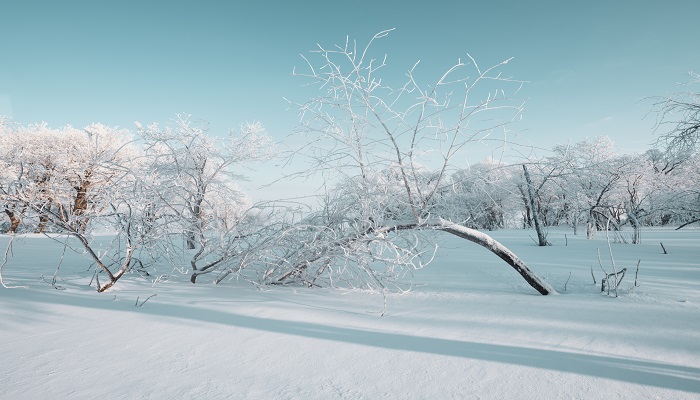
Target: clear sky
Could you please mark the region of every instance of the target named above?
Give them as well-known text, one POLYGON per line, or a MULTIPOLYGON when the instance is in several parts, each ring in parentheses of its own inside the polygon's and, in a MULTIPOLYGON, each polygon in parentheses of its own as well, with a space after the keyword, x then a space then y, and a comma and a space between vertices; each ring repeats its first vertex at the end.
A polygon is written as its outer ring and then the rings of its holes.
POLYGON ((599 135, 610 135, 624 151, 643 151, 652 140, 653 118, 642 119, 650 106, 637 103, 643 97, 668 94, 679 89, 676 84, 687 80, 687 71, 700 71, 700 1, 517 1, 264 1, 43 1, 5 1, 0 8, 0 115, 8 115, 21 124, 44 121, 55 127, 69 124, 80 127, 95 122, 132 129, 134 122, 164 122, 183 111, 210 122, 213 130, 225 131, 251 120, 261 121, 275 137, 281 139, 293 131, 297 120, 282 97, 304 101, 300 79, 291 76, 292 67, 304 65, 299 55, 313 48, 317 42, 328 46, 343 42, 347 34, 363 42, 382 29, 397 28, 381 45, 392 67, 406 70, 420 58, 422 71, 438 73, 469 52, 482 66, 513 57, 507 71, 516 78, 529 81, 522 94, 528 99, 522 124, 523 137, 536 146, 546 147, 599 135))

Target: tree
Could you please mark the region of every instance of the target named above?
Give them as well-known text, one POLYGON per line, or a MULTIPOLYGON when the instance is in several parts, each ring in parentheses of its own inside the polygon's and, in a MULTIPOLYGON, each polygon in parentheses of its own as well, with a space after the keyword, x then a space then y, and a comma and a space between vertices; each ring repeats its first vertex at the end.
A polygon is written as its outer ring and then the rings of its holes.
POLYGON ((450 220, 475 229, 486 229, 491 230, 503 228, 509 223, 512 216, 508 212, 513 204, 512 193, 510 186, 513 177, 512 170, 505 164, 492 159, 488 159, 470 166, 469 168, 459 169, 452 174, 446 185, 448 190, 441 191, 439 202, 439 214, 450 220))
POLYGON ((209 134, 206 123, 193 121, 189 115, 177 115, 172 124, 162 128, 155 124, 144 126, 137 122, 137 129, 144 143, 146 155, 151 163, 149 168, 156 174, 151 180, 154 184, 155 199, 153 205, 160 209, 161 217, 171 221, 170 228, 184 232, 186 249, 194 250, 190 262, 192 269, 191 280, 194 284, 199 275, 212 272, 230 258, 234 247, 236 224, 231 222, 241 217, 247 207, 244 194, 232 183, 236 179, 244 179, 244 175, 233 168, 243 169, 247 163, 269 157, 271 141, 260 123, 249 123, 242 126, 240 132, 231 131, 226 139, 209 134))
MULTIPOLYGON (((68 126, 57 129, 51 129, 45 124, 33 124, 26 127, 20 127, 2 132, 3 148, 0 152, 0 161, 3 165, 3 173, 10 182, 22 174, 31 185, 23 187, 23 191, 34 190, 34 199, 43 201, 36 230, 42 233, 46 228, 47 222, 44 212, 53 209, 66 220, 71 219, 78 231, 85 232, 90 219, 86 217, 89 208, 104 203, 96 199, 111 183, 111 179, 118 173, 114 166, 127 167, 135 157, 135 151, 129 131, 109 127, 99 124, 93 124, 83 129, 78 129, 68 126)), ((16 232, 25 213, 31 211, 12 203, 6 203, 4 209, 11 221, 10 233, 16 232)))
POLYGON ((3 172, 11 184, 6 184, 8 194, 5 197, 5 212, 11 219, 10 233, 17 231, 26 211, 37 212, 39 221, 36 227, 36 232, 44 232, 46 225, 46 218, 45 211, 54 208, 67 193, 67 189, 60 173, 66 168, 69 158, 65 150, 67 142, 63 140, 62 130, 52 130, 45 124, 36 124, 26 127, 18 126, 3 132, 3 145, 0 156, 4 165, 3 172), (32 202, 39 205, 35 210, 13 200, 9 193, 19 194, 20 190, 25 198, 32 198, 32 202), (55 147, 50 147, 46 143, 53 143, 55 147))
MULTIPOLYGON (((659 139, 660 144, 664 145, 667 152, 673 154, 675 159, 685 159, 697 150, 700 139, 700 93, 690 90, 686 90, 674 94, 666 98, 656 97, 652 108, 658 116, 655 129, 663 131, 659 139)), ((691 78, 687 85, 700 84, 700 74, 689 72, 691 78)))
POLYGON ((509 125, 520 117, 523 102, 514 98, 524 83, 500 73, 510 59, 483 70, 470 55, 465 63, 460 60, 430 85, 423 85, 417 62, 406 74, 404 82, 391 82, 391 74, 383 75, 387 68, 387 55, 374 58, 372 44, 389 34, 391 29, 377 34, 363 48, 348 39, 344 45, 327 48, 320 46, 310 54, 319 60, 320 66, 305 57, 309 72, 294 74, 306 78, 319 89, 320 95, 298 105, 302 122, 301 131, 314 137, 307 147, 315 163, 315 170, 331 171, 355 182, 352 206, 352 225, 357 228, 335 241, 340 247, 369 241, 384 248, 400 247, 401 232, 419 229, 435 229, 445 231, 486 247, 515 268, 531 286, 542 294, 555 293, 554 289, 540 278, 510 251, 487 235, 441 218, 434 214, 434 204, 452 171, 458 169, 454 162, 461 157, 469 144, 497 140, 496 134, 507 134, 509 125), (374 216, 382 214, 371 201, 373 190, 370 178, 375 172, 390 169, 397 171, 401 189, 397 199, 408 211, 406 221, 377 220, 374 216), (427 183, 422 180, 421 165, 436 171, 427 183), (500 86, 495 88, 481 87, 489 83, 500 86))
POLYGON ((613 195, 618 188, 618 182, 622 176, 620 160, 615 158, 612 139, 605 137, 598 137, 592 140, 583 140, 572 146, 557 146, 553 149, 555 163, 561 165, 571 187, 570 193, 575 193, 583 200, 587 221, 587 238, 592 240, 595 236, 595 232, 607 225, 607 221, 616 207, 613 195))
POLYGON ((524 166, 522 176, 518 177, 515 184, 524 208, 523 218, 524 226, 536 228, 535 216, 539 222, 542 235, 538 235, 538 245, 546 242, 546 227, 567 224, 572 225, 576 234, 575 214, 572 209, 572 201, 566 189, 566 169, 554 156, 549 158, 539 159, 531 158, 524 166), (530 183, 525 173, 525 168, 530 178, 530 183), (544 241, 539 240, 544 236, 544 241), (530 195, 530 188, 533 189, 530 195))
POLYGON ((700 221, 700 154, 696 153, 668 172, 654 172, 654 185, 658 188, 649 198, 652 219, 650 223, 665 225, 672 223, 679 224, 679 229, 696 222, 700 221))
POLYGON ((73 248, 66 238, 76 238, 84 252, 97 266, 95 277, 98 292, 104 292, 113 286, 133 265, 135 252, 146 239, 147 231, 141 228, 138 211, 142 203, 133 185, 137 182, 127 161, 135 157, 135 149, 126 141, 113 146, 104 146, 101 139, 105 139, 105 143, 112 143, 106 133, 115 131, 106 127, 94 130, 88 137, 95 140, 81 142, 87 133, 67 127, 60 130, 52 130, 44 124, 19 129, 11 133, 13 158, 2 158, 14 175, 13 179, 0 187, 0 199, 29 215, 38 216, 38 231, 43 232, 49 228, 68 236, 55 240, 65 240, 66 247, 73 248), (90 233, 85 229, 88 221, 94 221, 104 226, 112 226, 117 232, 113 247, 98 249, 94 247, 90 233), (82 175, 83 181, 76 194, 71 191, 77 188, 71 185, 74 173, 79 173, 90 172, 82 175), (74 207, 75 199, 82 197, 87 204, 74 207), (106 275, 108 280, 100 282, 100 274, 106 275), (96 185, 108 177, 108 183, 96 185), (99 193, 92 191, 99 186, 99 193), (84 157, 77 157, 81 153, 84 157))

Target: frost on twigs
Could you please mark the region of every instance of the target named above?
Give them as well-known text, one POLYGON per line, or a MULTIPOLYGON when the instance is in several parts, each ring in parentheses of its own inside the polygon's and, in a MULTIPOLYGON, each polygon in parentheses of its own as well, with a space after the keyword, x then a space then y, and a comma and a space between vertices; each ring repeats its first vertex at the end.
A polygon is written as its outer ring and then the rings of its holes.
POLYGON ((652 112, 656 113, 656 118, 655 130, 661 134, 656 143, 665 149, 665 154, 675 161, 669 167, 669 171, 684 162, 696 152, 700 143, 700 92, 696 89, 700 83, 700 74, 690 71, 686 90, 677 92, 669 97, 653 97, 652 112))
POLYGON ((242 124, 239 131, 231 130, 227 136, 212 135, 206 122, 192 120, 190 115, 180 114, 169 124, 162 127, 156 124, 145 126, 137 123, 138 132, 144 144, 144 159, 153 175, 144 177, 143 182, 147 184, 152 197, 149 218, 164 225, 159 252, 169 254, 181 252, 189 255, 190 281, 194 284, 199 276, 229 269, 236 255, 245 250, 246 244, 242 239, 257 228, 251 226, 250 205, 245 195, 237 186, 235 181, 247 179, 241 172, 252 162, 268 159, 273 153, 270 139, 262 125, 258 122, 242 124), (175 233, 179 233, 184 242, 175 239, 175 233))
MULTIPOLYGON (((56 232, 64 235, 57 239, 74 249, 90 258, 96 267, 90 285, 95 283, 99 292, 108 290, 129 271, 148 276, 143 260, 174 260, 176 254, 190 254, 191 281, 199 275, 219 270, 237 250, 235 244, 242 234, 240 227, 247 227, 248 202, 233 180, 245 178, 241 172, 254 161, 268 158, 272 152, 271 142, 261 123, 247 123, 223 137, 209 135, 206 123, 193 121, 189 115, 178 115, 172 123, 163 127, 153 124, 146 126, 137 123, 138 138, 134 139, 129 131, 95 123, 80 130, 69 126, 53 130, 45 124, 2 127, 3 145, 0 149, 0 210, 10 217, 10 231, 56 232), (115 235, 106 248, 97 247, 93 239, 99 230, 115 235)), ((51 282, 55 286, 58 267, 51 282)))
MULTIPOLYGON (((58 129, 51 129, 45 123, 25 126, 17 126, 3 133, 4 145, 0 154, 2 173, 7 179, 0 187, 0 202, 14 217, 11 231, 32 230, 38 233, 56 232, 66 235, 53 240, 61 240, 67 247, 70 237, 78 240, 80 250, 94 261, 106 278, 97 288, 98 292, 107 290, 126 272, 134 251, 143 240, 136 214, 141 205, 139 191, 135 190, 135 180, 132 172, 137 166, 138 153, 128 131, 97 124, 90 125, 81 130, 68 126, 58 129), (109 251, 100 251, 94 248, 92 230, 96 227, 102 228, 109 227, 117 229, 119 245, 109 251), (108 268, 109 261, 104 257, 121 251, 126 262, 113 269, 108 268)), ((55 288, 62 257, 51 280, 55 288)))
MULTIPOLYGON (((603 273, 603 277, 601 280, 601 292, 605 292, 609 297, 612 289, 614 292, 614 296, 618 298, 619 292, 618 290, 627 271, 627 267, 618 270, 613 253, 608 232, 610 227, 609 223, 606 227, 606 236, 612 270, 612 272, 608 273, 602 263, 599 249, 597 250, 598 256, 598 263, 603 273)), ((640 259, 637 264, 637 268, 635 272, 634 288, 638 285, 638 276, 640 259)), ((594 278, 594 284, 595 282, 595 276, 594 278)), ((591 274, 593 275, 592 269, 591 274)))
POLYGON ((27 286, 17 285, 10 285, 6 283, 3 277, 3 269, 8 261, 8 255, 11 255, 12 251, 12 246, 14 239, 14 235, 10 240, 4 252, 2 262, 0 265, 0 283, 3 287, 8 289, 13 288, 28 288, 27 286))
MULTIPOLYGON (((506 149, 508 137, 517 136, 510 126, 520 119, 524 101, 516 97, 525 82, 511 77, 504 71, 510 59, 483 69, 469 53, 442 73, 432 77, 426 77, 418 62, 398 73, 390 69, 388 54, 375 51, 375 44, 390 33, 391 29, 377 33, 365 46, 347 38, 344 44, 328 47, 320 44, 305 57, 305 72, 295 69, 293 74, 304 79, 306 84, 319 90, 307 101, 296 103, 300 118, 300 131, 310 142, 292 155, 307 157, 312 167, 298 174, 305 177, 317 172, 338 180, 340 184, 334 187, 339 198, 331 202, 340 213, 328 226, 317 222, 305 234, 329 237, 320 241, 311 241, 313 249, 309 260, 326 260, 326 254, 342 254, 349 261, 339 267, 345 272, 352 265, 355 276, 364 278, 368 286, 382 288, 380 273, 393 272, 396 266, 411 266, 432 247, 421 245, 415 232, 427 228, 443 230, 486 247, 513 267, 541 294, 557 293, 510 251, 487 235, 445 220, 436 225, 426 224, 428 220, 454 215, 456 203, 445 202, 451 186, 450 175, 462 167, 469 145, 494 144, 494 148, 506 149), (371 267, 374 261, 388 261, 386 269, 376 271, 371 267), (391 225, 386 221, 409 221, 405 224, 391 225)), ((308 263, 292 263, 293 267, 282 275, 271 274, 280 282, 300 275, 309 269, 308 263)), ((335 264, 322 262, 317 271, 329 272, 335 264)), ((316 278, 306 276, 306 282, 313 284, 316 278)))

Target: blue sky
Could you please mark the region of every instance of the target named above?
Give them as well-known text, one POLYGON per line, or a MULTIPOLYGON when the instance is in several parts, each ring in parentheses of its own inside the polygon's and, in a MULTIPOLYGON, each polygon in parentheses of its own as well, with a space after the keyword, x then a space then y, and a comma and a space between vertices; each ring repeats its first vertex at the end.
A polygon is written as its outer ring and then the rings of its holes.
POLYGON ((423 73, 439 73, 468 52, 483 66, 515 56, 507 71, 516 78, 530 81, 521 94, 528 99, 521 129, 526 140, 541 148, 600 135, 610 135, 623 150, 643 151, 652 140, 653 118, 642 119, 650 107, 637 101, 643 97, 668 94, 679 89, 675 84, 686 80, 688 70, 700 71, 700 53, 698 49, 700 1, 600 1, 580 2, 550 1, 451 1, 447 2, 405 1, 247 1, 24 1, 4 2, 0 14, 0 112, 23 124, 44 121, 53 126, 83 126, 94 121, 133 129, 133 122, 165 122, 176 113, 185 112, 210 122, 213 131, 225 131, 247 120, 260 120, 277 139, 294 131, 296 117, 282 97, 303 101, 306 94, 300 80, 291 76, 292 67, 304 65, 299 56, 319 43, 330 45, 343 42, 347 34, 363 42, 382 29, 397 28, 381 45, 393 69, 406 70, 420 58, 423 73))

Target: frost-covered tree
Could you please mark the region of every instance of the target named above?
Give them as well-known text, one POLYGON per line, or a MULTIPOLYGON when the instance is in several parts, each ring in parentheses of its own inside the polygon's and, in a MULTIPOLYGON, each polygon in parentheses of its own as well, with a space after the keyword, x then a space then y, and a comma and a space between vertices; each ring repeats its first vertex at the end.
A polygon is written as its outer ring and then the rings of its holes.
POLYGON ((632 244, 641 244, 641 229, 649 217, 662 210, 658 207, 663 208, 663 204, 653 202, 653 200, 670 179, 668 175, 655 168, 649 151, 646 155, 632 154, 618 156, 618 163, 620 167, 621 176, 620 183, 621 189, 619 193, 620 197, 619 201, 624 210, 624 222, 629 222, 633 229, 632 244))
POLYGON ((671 169, 664 170, 662 166, 669 165, 663 158, 669 153, 657 151, 651 151, 646 154, 653 166, 653 186, 658 189, 653 192, 647 202, 651 211, 647 217, 648 223, 659 225, 678 224, 682 227, 700 221, 700 153, 696 153, 671 169))
MULTIPOLYGON (((481 68, 471 56, 461 60, 433 80, 423 76, 418 62, 405 73, 404 81, 396 81, 388 71, 387 56, 375 53, 372 45, 391 31, 383 31, 373 37, 366 46, 358 46, 356 42, 348 40, 342 45, 327 48, 319 45, 307 58, 306 72, 294 74, 306 78, 308 83, 318 88, 320 94, 298 105, 302 122, 301 131, 311 138, 305 149, 315 163, 314 170, 328 172, 353 181, 354 193, 344 200, 342 207, 354 217, 345 225, 349 227, 334 243, 350 252, 357 243, 373 243, 363 251, 385 254, 385 250, 402 248, 403 233, 423 229, 436 229, 448 232, 486 247, 516 269, 529 284, 542 294, 555 293, 554 289, 539 277, 508 249, 485 234, 452 222, 435 213, 435 204, 453 171, 458 168, 458 161, 470 144, 504 140, 502 135, 507 135, 511 123, 520 118, 523 102, 515 98, 523 82, 510 78, 503 71, 510 59, 488 68, 481 68), (385 215, 371 200, 374 192, 373 177, 378 171, 395 170, 401 187, 394 200, 408 212, 404 220, 377 219, 376 215, 385 215), (426 182, 421 170, 425 167, 435 171, 426 182)), ((415 260, 396 260, 409 268, 415 260)), ((410 244, 404 248, 406 254, 414 254, 410 244)))
POLYGON ((43 231, 47 225, 44 211, 55 207, 57 201, 60 205, 60 200, 67 198, 68 189, 61 173, 67 167, 69 156, 60 150, 66 147, 62 130, 52 130, 45 124, 36 124, 25 127, 17 126, 13 129, 4 131, 2 140, 3 144, 0 156, 3 163, 3 173, 12 185, 6 183, 7 193, 5 203, 5 210, 12 222, 10 231, 15 232, 19 227, 20 222, 27 211, 38 214, 39 221, 36 227, 37 231, 43 231), (25 198, 31 198, 33 203, 39 205, 38 211, 27 209, 25 205, 9 197, 9 193, 20 194, 25 198))
MULTIPOLYGON (((4 133, 7 145, 2 160, 11 178, 0 189, 0 197, 5 205, 11 204, 14 210, 21 210, 24 217, 38 219, 37 230, 41 232, 48 230, 62 233, 77 240, 81 250, 97 267, 95 278, 98 292, 102 292, 112 287, 133 265, 135 252, 145 239, 144 230, 139 226, 138 211, 142 202, 133 186, 137 181, 133 175, 132 161, 139 154, 132 145, 126 132, 100 125, 93 125, 83 130, 66 127, 59 129, 50 129, 44 124, 18 128, 4 133), (116 236, 112 246, 98 250, 94 247, 91 234, 87 228, 89 222, 116 230, 116 236)), ((74 248, 66 238, 66 247, 74 248)), ((55 240, 64 240, 62 235, 55 240)))
POLYGON ((14 193, 17 189, 14 185, 17 178, 17 171, 12 170, 13 164, 10 160, 13 149, 9 144, 12 137, 10 131, 11 122, 8 118, 0 116, 0 145, 0 209, 4 215, 8 217, 7 233, 11 234, 17 231, 21 222, 22 209, 18 209, 18 204, 12 202, 8 196, 1 193, 14 193))
POLYGON ((622 164, 615 156, 612 139, 605 137, 598 137, 592 140, 583 140, 571 146, 556 146, 553 150, 554 154, 553 159, 555 163, 562 166, 562 173, 566 175, 570 190, 570 195, 575 193, 577 198, 583 200, 583 205, 587 227, 587 238, 591 239, 595 237, 595 232, 606 226, 606 221, 615 210, 617 205, 614 194, 623 175, 621 170, 622 164))
POLYGON ((138 132, 144 144, 146 156, 150 164, 149 169, 154 174, 151 180, 155 197, 152 204, 154 217, 171 221, 169 230, 178 230, 184 234, 186 249, 194 251, 190 261, 192 270, 191 281, 196 282, 197 276, 214 271, 230 258, 235 234, 236 220, 241 218, 247 206, 245 195, 234 185, 234 180, 244 178, 243 174, 247 163, 266 158, 270 155, 271 140, 260 123, 245 123, 239 131, 232 131, 224 138, 210 134, 206 123, 193 121, 189 115, 178 115, 171 124, 161 127, 155 123, 145 127, 137 122, 138 132))
POLYGON ((513 217, 509 212, 514 204, 514 200, 511 185, 513 178, 512 168, 503 163, 490 159, 472 165, 468 168, 455 171, 447 182, 447 189, 441 197, 440 202, 440 214, 451 220, 475 229, 487 229, 491 230, 505 227, 513 217))
MULTIPOLYGON (((37 232, 43 232, 47 226, 45 211, 53 210, 66 221, 70 220, 74 228, 84 233, 90 220, 88 208, 104 206, 104 202, 97 198, 109 187, 112 178, 119 174, 118 167, 127 167, 135 157, 135 148, 132 144, 130 132, 97 124, 93 124, 83 129, 78 129, 68 126, 57 129, 51 129, 45 124, 34 124, 26 127, 19 126, 12 130, 3 133, 3 147, 0 151, 0 159, 3 164, 3 175, 10 180, 19 179, 29 184, 22 187, 25 197, 33 197, 33 202, 42 204, 38 213, 37 232)), ((17 231, 23 214, 31 211, 12 203, 6 204, 5 211, 11 221, 10 232, 17 231)))
POLYGON ((661 132, 659 143, 665 147, 665 151, 671 154, 673 159, 682 160, 689 157, 698 150, 698 145, 700 141, 700 92, 692 90, 700 84, 700 74, 689 72, 690 77, 687 90, 678 92, 666 98, 657 97, 653 109, 657 114, 656 130, 661 132))

